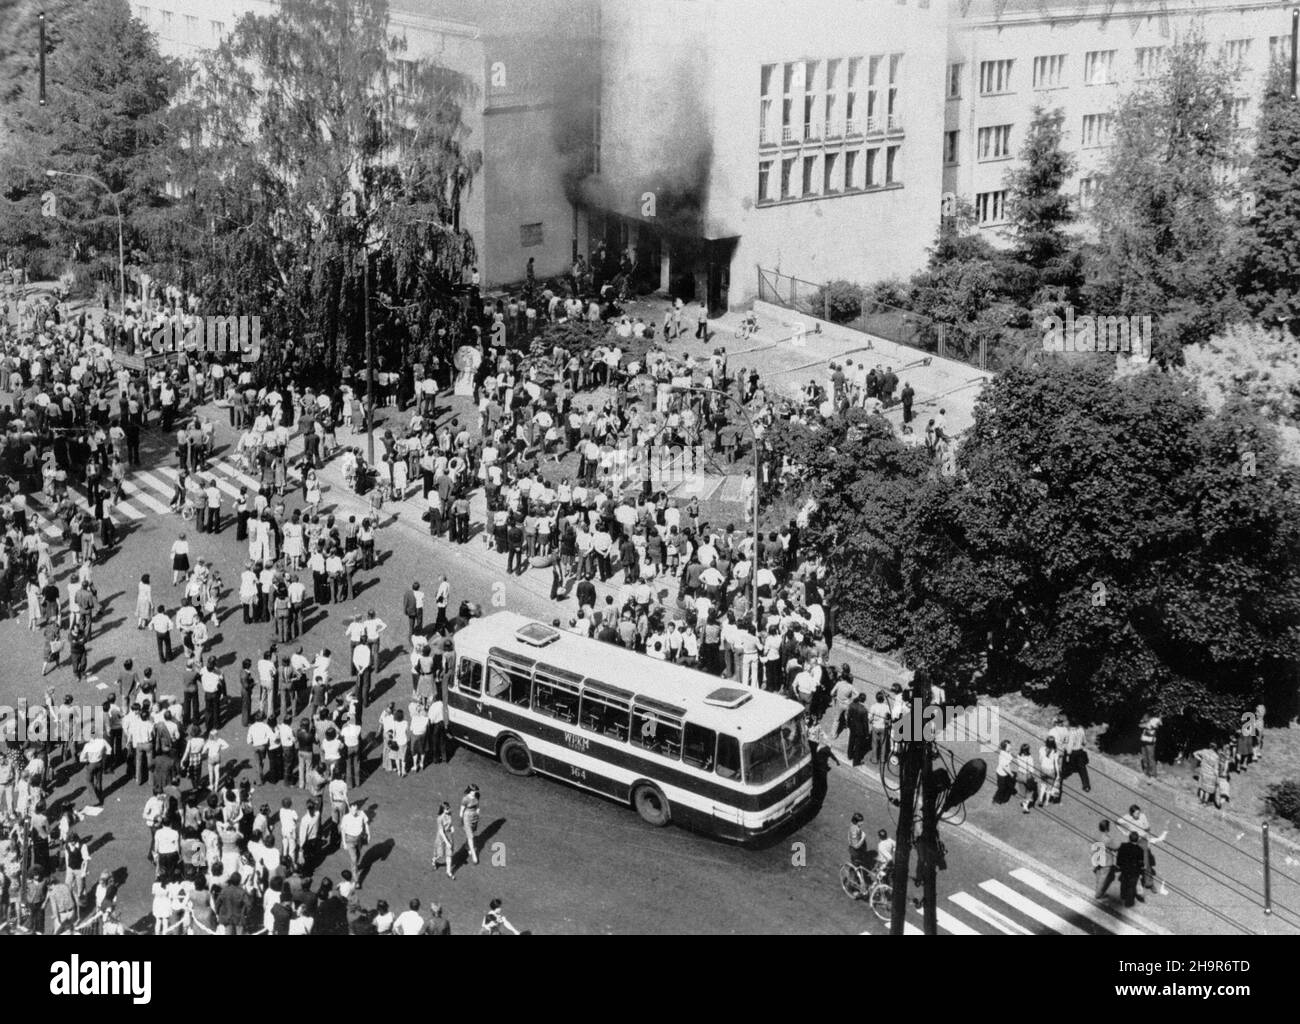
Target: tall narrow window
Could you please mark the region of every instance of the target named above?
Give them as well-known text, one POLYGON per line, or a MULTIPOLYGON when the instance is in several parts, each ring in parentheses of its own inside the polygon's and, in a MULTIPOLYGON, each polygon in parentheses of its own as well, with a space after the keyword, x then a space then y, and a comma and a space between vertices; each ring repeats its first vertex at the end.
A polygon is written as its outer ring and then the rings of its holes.
POLYGON ((840 107, 839 109, 840 67, 843 61, 837 60, 827 60, 826 66, 824 122, 824 138, 838 138, 844 133, 839 120, 840 107))
POLYGON ((776 65, 762 65, 760 79, 760 144, 772 144, 780 141, 775 132, 774 113, 774 98, 773 94, 776 65))
POLYGON ((956 164, 958 161, 959 130, 950 130, 945 132, 944 151, 944 162, 948 164, 956 164))
POLYGON ((859 158, 859 151, 851 150, 845 153, 844 174, 844 187, 846 191, 860 189, 857 173, 859 158))
POLYGON ((892 184, 897 182, 899 169, 898 164, 898 156, 901 147, 896 145, 887 147, 886 152, 886 184, 892 184))
POLYGON ((824 156, 823 173, 823 194, 830 194, 840 191, 839 183, 836 178, 836 174, 839 169, 838 154, 828 153, 824 156))
POLYGON ((803 138, 808 139, 814 139, 820 137, 820 127, 816 120, 819 61, 807 61, 805 66, 804 121, 803 138))
POLYGON ((785 199, 792 198, 792 178, 795 161, 794 157, 782 159, 781 168, 781 198, 785 199))
POLYGON ((845 126, 846 134, 851 135, 861 134, 863 127, 858 119, 858 88, 861 66, 861 58, 851 58, 848 62, 846 81, 845 120, 845 126))
POLYGON ((964 63, 954 63, 948 65, 947 86, 947 99, 954 99, 960 98, 961 94, 961 87, 964 68, 964 63))
POLYGON ((865 187, 870 188, 878 186, 880 182, 878 179, 879 171, 878 166, 879 162, 880 148, 871 148, 866 151, 865 180, 865 187))
POLYGON ((898 109, 898 89, 900 77, 901 54, 894 54, 889 57, 889 73, 887 116, 887 126, 890 131, 899 130, 902 126, 901 114, 898 109))
POLYGON ((880 112, 878 98, 878 89, 880 74, 881 57, 870 57, 868 61, 867 106, 866 114, 867 124, 866 130, 870 132, 883 130, 884 125, 880 123, 880 112))
POLYGON ((817 181, 816 176, 816 166, 817 156, 807 156, 803 158, 802 173, 802 195, 807 196, 816 194, 817 181))
POLYGON ((758 194, 758 198, 760 202, 769 201, 772 197, 770 193, 770 181, 773 162, 770 160, 760 162, 759 167, 758 194))

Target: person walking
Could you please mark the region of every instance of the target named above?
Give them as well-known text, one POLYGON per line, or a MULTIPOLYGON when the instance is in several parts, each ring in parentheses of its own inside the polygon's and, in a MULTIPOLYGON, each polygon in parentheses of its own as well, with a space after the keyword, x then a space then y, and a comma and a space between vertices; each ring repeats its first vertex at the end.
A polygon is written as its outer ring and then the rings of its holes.
POLYGON ((362 886, 362 877, 360 868, 365 848, 370 839, 369 819, 364 812, 362 802, 358 800, 352 802, 348 813, 342 816, 339 826, 342 844, 348 856, 351 870, 356 881, 356 889, 360 890, 362 886))
POLYGON ((479 787, 471 783, 466 789, 460 805, 460 820, 465 833, 466 852, 469 862, 478 864, 478 855, 476 845, 476 835, 481 813, 481 796, 479 787))
POLYGON ((1038 792, 1038 781, 1030 745, 1023 742, 1015 759, 1015 774, 1017 787, 1021 800, 1022 812, 1027 815, 1037 800, 1038 792))
POLYGON ((1062 780, 1068 779, 1073 773, 1079 775, 1083 790, 1086 794, 1092 790, 1088 770, 1089 758, 1086 748, 1086 729, 1077 720, 1071 719, 1065 734, 1065 741, 1062 780))
POLYGON ((448 629, 447 608, 449 600, 449 585, 447 577, 442 575, 435 597, 435 607, 436 615, 433 627, 434 632, 445 635, 448 629))
POLYGON ((412 637, 421 632, 423 627, 424 603, 425 596, 421 591, 419 581, 413 583, 404 598, 403 610, 408 620, 408 635, 412 637))
POLYGON ((1002 740, 999 746, 998 755, 995 772, 996 788, 992 800, 993 804, 1004 804, 1008 802, 1015 791, 1016 778, 1014 768, 1015 758, 1010 749, 1011 740, 1002 740))
POLYGON ((1091 845, 1091 862, 1095 879, 1095 899, 1101 900, 1115 878, 1117 869, 1117 855, 1120 845, 1112 833, 1109 820, 1102 819, 1098 824, 1099 836, 1091 845))
POLYGON ((860 692, 846 709, 846 722, 849 735, 847 755, 852 765, 857 766, 861 765, 870 748, 871 728, 871 716, 866 704, 866 695, 860 692))
MULTIPOLYGON (((1155 859, 1150 847, 1165 840, 1167 836, 1167 830, 1158 836, 1152 835, 1149 819, 1136 803, 1128 808, 1128 814, 1118 820, 1117 824, 1123 834, 1136 834, 1144 859, 1141 876, 1142 885, 1148 890, 1153 889, 1158 878, 1155 868, 1155 859)), ((1167 888, 1161 880, 1161 895, 1167 895, 1167 888)))
POLYGON ((1061 755, 1054 738, 1049 735, 1040 749, 1039 762, 1041 780, 1038 790, 1038 806, 1044 806, 1049 802, 1060 803, 1062 779, 1061 755))
POLYGON ((453 878, 454 838, 454 826, 449 802, 444 801, 439 804, 435 825, 435 847, 431 865, 436 870, 444 860, 447 877, 453 878))
POLYGON ((1140 725, 1141 760, 1142 770, 1147 777, 1154 779, 1158 777, 1156 762, 1156 750, 1158 731, 1162 724, 1162 718, 1152 712, 1144 718, 1140 725))

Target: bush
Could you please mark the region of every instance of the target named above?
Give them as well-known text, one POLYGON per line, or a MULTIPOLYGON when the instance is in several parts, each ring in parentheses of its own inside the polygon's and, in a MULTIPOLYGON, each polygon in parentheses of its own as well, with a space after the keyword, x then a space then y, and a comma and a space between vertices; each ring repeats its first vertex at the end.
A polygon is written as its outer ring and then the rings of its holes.
POLYGON ((1300 827, 1300 780, 1291 779, 1272 784, 1265 799, 1271 813, 1300 827))
POLYGON ((813 313, 818 316, 826 315, 831 322, 839 324, 849 323, 861 315, 863 307, 864 289, 859 285, 843 280, 837 280, 824 285, 817 291, 813 303, 813 313))

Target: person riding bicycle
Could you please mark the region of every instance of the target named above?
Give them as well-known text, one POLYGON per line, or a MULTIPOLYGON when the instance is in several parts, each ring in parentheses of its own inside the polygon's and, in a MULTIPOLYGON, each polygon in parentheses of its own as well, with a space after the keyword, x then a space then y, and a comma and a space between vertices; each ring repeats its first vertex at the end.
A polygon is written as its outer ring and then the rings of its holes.
POLYGON ((868 854, 868 837, 866 831, 860 826, 865 817, 860 813, 853 813, 848 833, 849 859, 853 865, 866 871, 870 866, 868 854))

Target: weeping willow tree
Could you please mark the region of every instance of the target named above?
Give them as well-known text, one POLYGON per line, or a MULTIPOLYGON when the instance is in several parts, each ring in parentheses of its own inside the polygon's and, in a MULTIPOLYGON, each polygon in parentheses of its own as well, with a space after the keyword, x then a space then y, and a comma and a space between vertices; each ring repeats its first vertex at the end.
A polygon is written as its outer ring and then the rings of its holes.
POLYGON ((155 227, 153 251, 160 271, 185 282, 211 312, 263 316, 264 372, 295 367, 334 373, 359 359, 364 342, 363 274, 370 273, 372 326, 387 365, 396 366, 405 353, 398 343, 427 324, 439 299, 473 257, 472 240, 459 226, 460 205, 481 165, 481 155, 467 147, 463 111, 474 87, 464 76, 425 59, 406 59, 406 39, 390 35, 386 0, 282 0, 272 16, 243 16, 220 46, 191 68, 186 88, 172 112, 171 208, 155 227))

